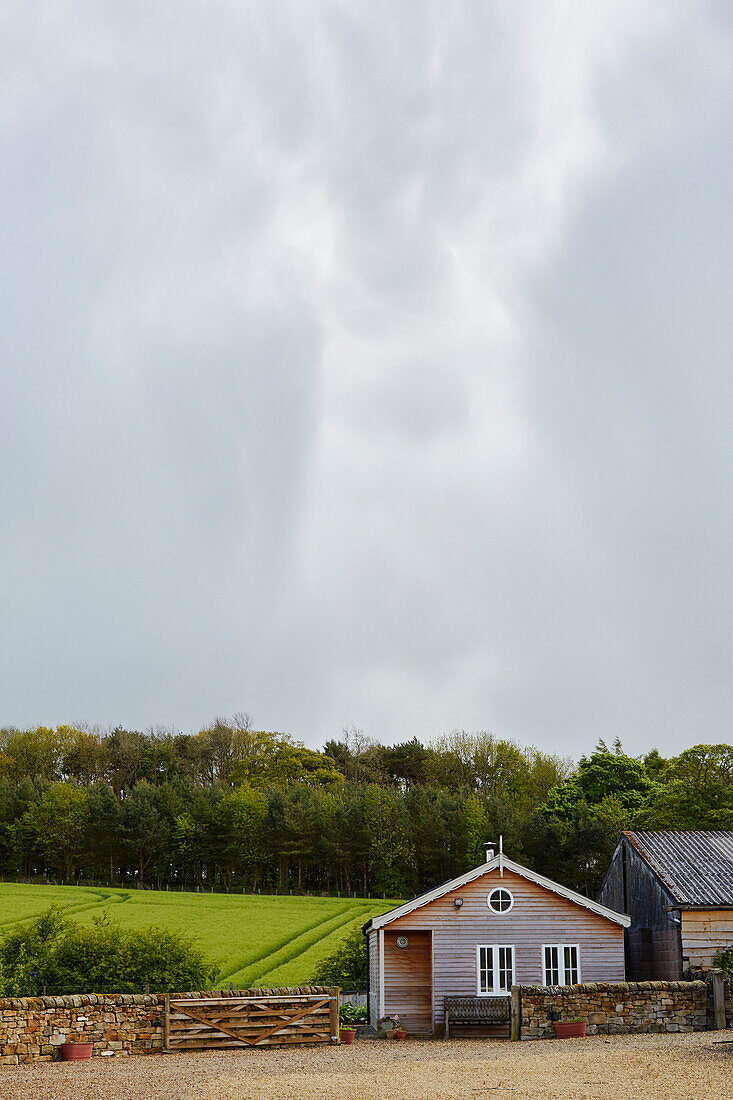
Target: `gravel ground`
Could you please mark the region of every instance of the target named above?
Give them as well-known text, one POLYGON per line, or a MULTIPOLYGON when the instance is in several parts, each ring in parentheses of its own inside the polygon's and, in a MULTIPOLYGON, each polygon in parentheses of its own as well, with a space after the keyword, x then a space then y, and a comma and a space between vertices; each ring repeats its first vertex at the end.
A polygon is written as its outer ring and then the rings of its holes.
POLYGON ((95 1058, 90 1062, 43 1064, 0 1068, 0 1097, 4 1100, 252 1100, 424 1100, 577 1100, 725 1100, 733 1095, 733 1046, 714 1045, 715 1033, 685 1035, 606 1037, 515 1044, 493 1040, 366 1042, 348 1046, 235 1052, 210 1052, 142 1057, 95 1058))

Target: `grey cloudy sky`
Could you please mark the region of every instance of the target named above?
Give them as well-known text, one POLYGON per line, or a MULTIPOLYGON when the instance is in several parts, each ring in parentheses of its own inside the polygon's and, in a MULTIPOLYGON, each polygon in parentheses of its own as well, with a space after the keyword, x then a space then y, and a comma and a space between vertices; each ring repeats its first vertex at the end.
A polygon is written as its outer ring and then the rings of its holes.
POLYGON ((618 734, 631 752, 729 739, 733 712, 733 312, 730 301, 733 270, 733 9, 730 4, 637 0, 427 2, 188 0, 4 0, 0 14, 0 333, 0 723, 91 723, 197 728, 217 714, 249 709, 258 728, 283 730, 314 746, 352 724, 385 741, 477 728, 571 754, 618 734))

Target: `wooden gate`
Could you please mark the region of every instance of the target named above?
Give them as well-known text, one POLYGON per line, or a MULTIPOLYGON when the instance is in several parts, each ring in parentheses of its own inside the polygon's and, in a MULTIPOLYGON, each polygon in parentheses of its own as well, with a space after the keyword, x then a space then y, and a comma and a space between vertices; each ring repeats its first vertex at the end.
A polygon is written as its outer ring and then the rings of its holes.
POLYGON ((296 995, 249 996, 223 995, 190 998, 166 996, 164 1023, 164 1051, 273 1046, 322 1042, 339 1043, 339 988, 334 988, 320 993, 296 995))

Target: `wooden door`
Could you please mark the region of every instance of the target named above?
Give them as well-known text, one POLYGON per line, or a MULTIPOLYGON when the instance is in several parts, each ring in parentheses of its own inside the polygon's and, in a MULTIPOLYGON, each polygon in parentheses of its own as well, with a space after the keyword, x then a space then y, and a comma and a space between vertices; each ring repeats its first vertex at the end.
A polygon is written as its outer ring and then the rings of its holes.
POLYGON ((407 1032, 424 1032, 433 1030, 432 1011, 432 933, 428 931, 405 931, 393 932, 385 930, 384 941, 384 981, 385 1015, 398 1015, 407 1032), (402 947, 403 940, 408 941, 402 947))

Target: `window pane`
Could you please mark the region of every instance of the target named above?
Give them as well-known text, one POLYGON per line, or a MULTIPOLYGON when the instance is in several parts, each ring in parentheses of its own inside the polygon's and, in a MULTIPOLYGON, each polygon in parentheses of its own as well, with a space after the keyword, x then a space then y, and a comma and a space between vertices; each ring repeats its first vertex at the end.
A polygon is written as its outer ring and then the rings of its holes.
POLYGON ((577 946, 566 945, 564 948, 565 985, 577 984, 578 980, 578 969, 577 946))
POLYGON ((509 992, 513 983, 513 947, 498 947, 498 990, 502 992, 509 992))
POLYGON ((545 946, 545 985, 560 985, 559 966, 559 956, 558 947, 554 945, 545 946))
POLYGON ((488 901, 489 906, 494 912, 501 913, 507 912, 512 908, 513 900, 511 893, 507 889, 501 888, 496 888, 489 894, 488 901))
POLYGON ((492 947, 483 946, 479 948, 479 993, 491 993, 494 991, 493 984, 493 951, 492 947))

